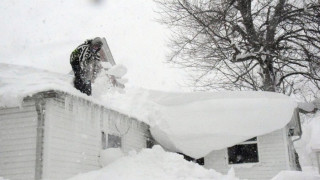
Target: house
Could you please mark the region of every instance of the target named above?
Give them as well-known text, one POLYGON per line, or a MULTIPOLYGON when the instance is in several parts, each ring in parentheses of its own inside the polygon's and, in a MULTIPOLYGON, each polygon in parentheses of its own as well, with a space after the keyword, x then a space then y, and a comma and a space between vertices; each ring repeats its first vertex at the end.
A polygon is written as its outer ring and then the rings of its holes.
POLYGON ((26 180, 55 179, 59 180, 68 178, 79 173, 99 169, 99 154, 102 149, 113 147, 119 147, 125 152, 132 150, 138 150, 146 147, 150 135, 148 125, 115 111, 81 98, 76 97, 67 93, 55 91, 47 91, 37 93, 30 97, 24 98, 22 105, 20 107, 0 108, 0 125, 1 129, 0 133, 1 137, 0 146, 0 176, 13 180, 21 179, 26 180))
POLYGON ((146 148, 150 138, 149 128, 147 124, 95 101, 93 97, 86 96, 72 87, 72 77, 67 75, 62 75, 32 68, 12 65, 0 64, 0 160, 0 176, 12 180, 26 180, 55 179, 59 180, 68 178, 77 174, 100 168, 99 159, 100 151, 107 148, 115 148, 119 147, 125 152, 132 150, 138 151, 142 148, 146 148))
POLYGON ((296 102, 284 95, 268 92, 216 92, 212 93, 208 92, 188 93, 167 93, 149 91, 147 99, 153 103, 149 104, 158 104, 160 110, 156 110, 156 116, 152 117, 153 112, 149 118, 161 118, 161 121, 155 126, 150 126, 150 130, 154 139, 167 150, 177 152, 184 155, 186 160, 192 160, 205 167, 226 174, 233 166, 236 176, 242 179, 256 180, 269 179, 273 177, 283 170, 301 170, 298 162, 298 158, 293 145, 294 141, 299 140, 302 134, 299 115, 296 102))
POLYGON ((293 141, 301 136, 302 133, 298 111, 295 111, 294 115, 288 125, 276 131, 249 139, 241 143, 239 143, 231 147, 213 151, 204 157, 204 167, 214 169, 219 172, 223 173, 227 173, 230 168, 233 167, 235 171, 236 176, 242 179, 259 180, 270 179, 283 170, 293 170, 302 171, 298 161, 298 157, 293 145, 293 141))
POLYGON ((138 89, 115 97, 105 98, 105 95, 97 97, 88 97, 72 87, 72 77, 68 76, 20 66, 0 64, 0 160, 0 176, 13 180, 18 179, 64 179, 79 173, 99 169, 99 153, 102 149, 112 147, 119 147, 126 152, 148 147, 153 139, 167 150, 184 154, 191 159, 200 159, 198 163, 203 163, 205 168, 212 168, 224 174, 233 166, 237 177, 251 179, 269 179, 282 170, 288 170, 299 169, 292 141, 297 139, 301 134, 300 122, 295 102, 283 95, 269 92, 221 92, 175 93, 138 89))

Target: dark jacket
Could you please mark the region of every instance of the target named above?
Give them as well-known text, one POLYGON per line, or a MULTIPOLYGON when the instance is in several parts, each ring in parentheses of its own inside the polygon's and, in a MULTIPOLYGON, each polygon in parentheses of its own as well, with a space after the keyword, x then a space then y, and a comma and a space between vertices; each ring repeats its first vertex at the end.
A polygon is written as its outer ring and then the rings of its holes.
POLYGON ((71 54, 70 59, 70 65, 71 63, 76 78, 80 78, 82 81, 86 82, 90 81, 90 82, 95 80, 98 74, 102 68, 100 61, 100 56, 99 52, 93 52, 91 48, 91 44, 92 40, 88 40, 82 44, 77 47, 71 54))

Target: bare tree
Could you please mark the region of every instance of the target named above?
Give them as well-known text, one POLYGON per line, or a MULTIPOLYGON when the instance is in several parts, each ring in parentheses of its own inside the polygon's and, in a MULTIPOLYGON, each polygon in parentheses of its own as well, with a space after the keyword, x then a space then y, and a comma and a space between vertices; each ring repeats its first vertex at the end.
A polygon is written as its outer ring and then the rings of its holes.
POLYGON ((287 94, 297 91, 303 86, 319 87, 320 78, 320 8, 318 0, 155 0, 160 8, 161 22, 169 26, 173 32, 171 44, 172 53, 169 58, 170 61, 190 70, 195 78, 194 85, 203 89, 252 90, 277 91, 287 94))

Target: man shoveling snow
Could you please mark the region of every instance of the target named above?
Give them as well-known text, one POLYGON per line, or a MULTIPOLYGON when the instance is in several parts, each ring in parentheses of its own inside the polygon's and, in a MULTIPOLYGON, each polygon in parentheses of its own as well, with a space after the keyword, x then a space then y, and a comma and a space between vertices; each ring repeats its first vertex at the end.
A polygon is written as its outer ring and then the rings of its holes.
POLYGON ((75 76, 74 81, 74 87, 89 96, 93 95, 92 94, 92 84, 97 78, 100 72, 105 72, 101 74, 104 80, 105 81, 109 81, 104 83, 105 87, 101 88, 108 88, 105 83, 108 83, 119 90, 125 87, 124 84, 128 81, 122 78, 126 73, 127 71, 125 67, 121 65, 116 65, 113 59, 112 55, 108 46, 105 38, 96 37, 95 39, 85 41, 85 42, 77 47, 72 53, 70 57, 70 63, 72 67, 75 76))
POLYGON ((101 38, 97 37, 92 40, 88 40, 84 43, 78 46, 72 53, 70 57, 70 63, 74 72, 75 77, 74 80, 74 87, 84 93, 90 96, 92 91, 91 84, 96 78, 98 73, 101 71, 102 67, 100 61, 100 56, 99 52, 103 44, 101 38))

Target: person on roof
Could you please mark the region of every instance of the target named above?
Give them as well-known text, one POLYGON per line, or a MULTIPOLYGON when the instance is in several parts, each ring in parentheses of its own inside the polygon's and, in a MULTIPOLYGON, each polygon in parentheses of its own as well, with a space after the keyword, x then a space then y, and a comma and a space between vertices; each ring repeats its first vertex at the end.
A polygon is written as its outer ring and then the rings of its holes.
POLYGON ((85 42, 77 47, 71 54, 70 59, 70 63, 72 67, 74 74, 75 78, 74 79, 74 87, 84 93, 90 96, 91 94, 92 89, 91 84, 96 78, 98 74, 102 68, 100 61, 100 54, 99 52, 103 44, 101 38, 97 37, 93 39, 85 41, 85 42))

